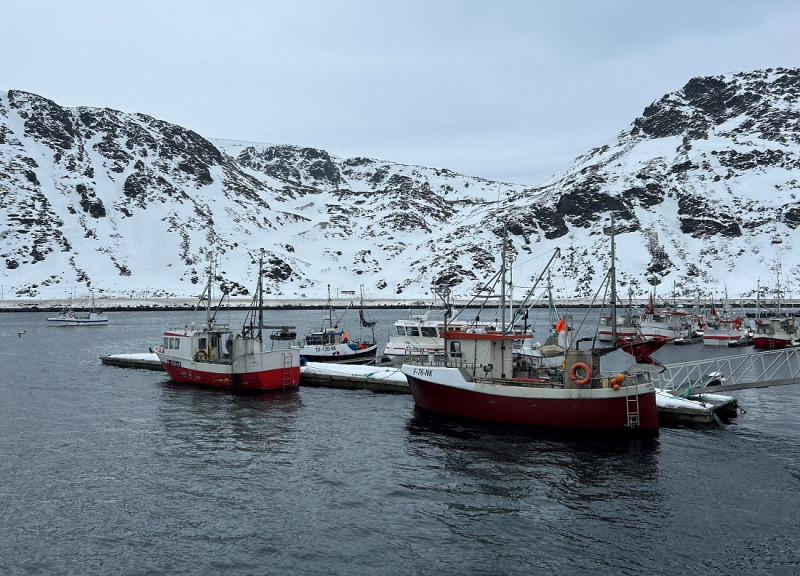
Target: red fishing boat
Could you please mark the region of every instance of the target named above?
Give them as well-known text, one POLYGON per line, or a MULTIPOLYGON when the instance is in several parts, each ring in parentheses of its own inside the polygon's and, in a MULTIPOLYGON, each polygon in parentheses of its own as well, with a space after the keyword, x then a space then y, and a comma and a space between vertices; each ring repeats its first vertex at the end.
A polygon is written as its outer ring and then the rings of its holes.
POLYGON ((300 375, 300 354, 298 348, 277 340, 264 340, 264 329, 291 328, 263 326, 262 260, 259 264, 258 287, 250 310, 240 332, 235 333, 228 324, 217 322, 216 317, 219 306, 212 310, 211 303, 212 296, 213 274, 209 274, 208 283, 195 310, 205 301, 206 305, 206 319, 202 325, 165 330, 163 344, 154 350, 172 381, 244 391, 262 391, 298 387, 300 375))
MULTIPOLYGON (((416 406, 425 410, 452 416, 503 423, 550 427, 604 430, 657 430, 659 425, 654 384, 651 379, 653 364, 650 354, 664 344, 668 339, 639 341, 615 340, 612 346, 579 348, 580 344, 594 339, 577 340, 564 352, 560 366, 533 364, 520 355, 515 360, 513 352, 515 341, 530 339, 531 334, 516 334, 509 331, 477 331, 445 330, 445 360, 421 361, 403 364, 402 371, 407 377, 416 406), (603 375, 600 370, 600 357, 621 348, 635 355, 636 363, 622 374, 603 375)), ((613 243, 612 239, 612 308, 616 299, 613 293, 613 243)), ((502 264, 501 275, 506 274, 502 264)))
POLYGON ((756 329, 752 340, 754 348, 768 350, 781 349, 800 345, 800 334, 792 316, 776 317, 766 319, 756 319, 756 329))
MULTIPOLYGON (((648 370, 628 369, 626 373, 609 376, 601 376, 599 361, 601 354, 617 348, 570 350, 565 354, 562 368, 532 369, 512 361, 511 345, 520 335, 498 333, 468 333, 460 331, 448 331, 448 360, 437 364, 403 364, 402 371, 407 377, 415 403, 418 407, 431 411, 460 417, 506 423, 565 428, 654 430, 659 426, 654 386, 648 370)), ((660 345, 665 341, 649 342, 660 345)))

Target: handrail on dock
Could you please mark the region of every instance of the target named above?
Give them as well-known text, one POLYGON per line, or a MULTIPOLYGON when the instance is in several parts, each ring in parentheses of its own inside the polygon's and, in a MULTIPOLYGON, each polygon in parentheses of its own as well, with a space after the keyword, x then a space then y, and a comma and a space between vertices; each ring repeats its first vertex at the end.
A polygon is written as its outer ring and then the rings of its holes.
POLYGON ((666 365, 663 372, 654 376, 657 380, 656 385, 660 388, 674 393, 682 390, 713 385, 733 386, 738 384, 741 389, 746 383, 761 384, 772 380, 781 381, 797 379, 800 383, 800 348, 786 348, 782 350, 758 352, 666 365))

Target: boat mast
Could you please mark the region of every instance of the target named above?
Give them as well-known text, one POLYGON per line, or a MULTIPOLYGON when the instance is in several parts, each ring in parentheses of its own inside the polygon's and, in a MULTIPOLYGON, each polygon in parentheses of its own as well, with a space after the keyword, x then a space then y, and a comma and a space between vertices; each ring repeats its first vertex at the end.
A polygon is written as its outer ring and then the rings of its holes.
MULTIPOLYGON (((329 329, 333 330, 332 308, 332 304, 330 288, 330 284, 328 284, 327 287, 328 295, 328 299, 327 303, 329 320, 329 329)), ((324 331, 324 326, 323 329, 324 331)))
POLYGON ((760 277, 757 281, 757 290, 756 311, 756 315, 757 323, 760 319, 760 277))
POLYGON ((263 273, 263 247, 261 250, 259 261, 258 284, 258 328, 257 337, 263 351, 263 341, 262 337, 263 323, 263 283, 262 279, 263 273))
POLYGON ((206 304, 206 315, 207 313, 206 324, 207 330, 210 330, 211 326, 211 309, 212 291, 212 287, 214 271, 214 266, 213 255, 209 260, 209 274, 206 295, 207 299, 206 304))
POLYGON ((616 286, 615 250, 615 242, 614 221, 612 216, 611 223, 611 260, 610 275, 611 291, 611 315, 612 341, 614 346, 616 346, 618 338, 617 333, 617 312, 616 305, 617 301, 616 286))
POLYGON ((506 260, 507 230, 505 224, 503 226, 503 244, 501 254, 502 261, 501 262, 501 331, 506 332, 506 325, 505 321, 506 313, 505 307, 506 303, 506 260))

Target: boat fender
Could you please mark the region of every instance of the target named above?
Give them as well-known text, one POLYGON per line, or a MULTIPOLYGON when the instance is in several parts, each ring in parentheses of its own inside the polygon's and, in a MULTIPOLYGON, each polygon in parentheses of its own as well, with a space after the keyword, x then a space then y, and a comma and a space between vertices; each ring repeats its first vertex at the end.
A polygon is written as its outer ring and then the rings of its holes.
POLYGON ((573 364, 573 365, 570 371, 570 378, 575 381, 578 385, 582 386, 586 385, 591 380, 592 374, 590 367, 587 364, 580 362, 573 364), (585 376, 579 379, 578 370, 582 370, 584 372, 585 376))
POLYGON ((74 314, 73 313, 69 313, 68 316, 70 318, 74 318, 74 314))
POLYGON ((195 360, 202 361, 206 360, 207 358, 207 354, 205 350, 198 350, 195 355, 195 360))

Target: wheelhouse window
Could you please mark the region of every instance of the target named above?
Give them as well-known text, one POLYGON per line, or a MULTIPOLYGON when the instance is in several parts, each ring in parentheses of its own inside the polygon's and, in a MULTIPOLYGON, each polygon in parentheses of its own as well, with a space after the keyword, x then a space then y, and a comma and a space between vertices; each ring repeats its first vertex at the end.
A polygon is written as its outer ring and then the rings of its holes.
POLYGON ((436 337, 438 336, 438 332, 436 328, 434 327, 422 327, 422 335, 428 337, 436 337))

